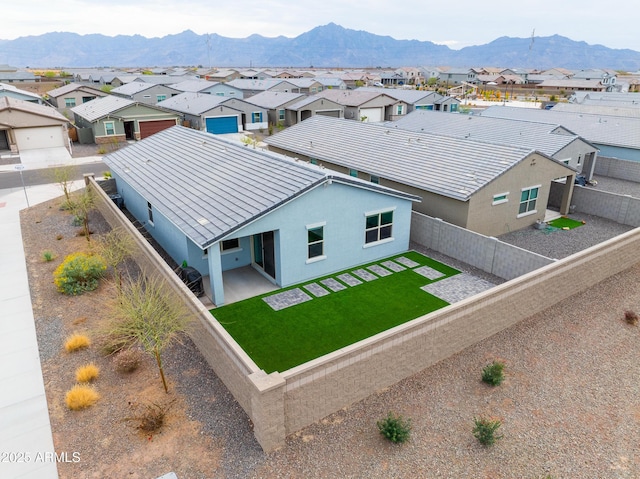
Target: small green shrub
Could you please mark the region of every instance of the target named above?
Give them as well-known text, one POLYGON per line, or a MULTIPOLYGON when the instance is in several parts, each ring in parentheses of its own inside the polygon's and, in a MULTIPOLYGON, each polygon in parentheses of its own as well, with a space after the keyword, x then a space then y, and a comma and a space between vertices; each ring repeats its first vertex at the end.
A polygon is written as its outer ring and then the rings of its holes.
POLYGON ((503 424, 499 419, 494 420, 480 417, 481 418, 474 418, 474 422, 473 435, 483 446, 490 446, 503 437, 503 436, 496 433, 497 429, 503 424))
POLYGON ((54 272, 54 282, 59 292, 70 295, 77 295, 89 291, 95 290, 98 286, 99 281, 106 269, 105 261, 99 255, 91 255, 83 253, 75 253, 66 257, 54 272))
POLYGON ((377 422, 377 426, 381 434, 392 442, 395 443, 403 443, 409 439, 411 428, 410 419, 404 419, 401 415, 396 416, 390 411, 387 417, 377 422))
POLYGON ((110 171, 106 171, 104 172, 103 173, 103 178, 108 179, 112 178, 112 173, 110 171))
POLYGON ((493 386, 497 386, 503 381, 504 377, 503 371, 504 367, 504 363, 497 361, 493 361, 492 363, 484 367, 482 373, 482 381, 493 386))
POLYGON ((55 258, 55 256, 53 252, 49 251, 45 251, 42 253, 42 257, 45 262, 50 262, 54 260, 55 258))

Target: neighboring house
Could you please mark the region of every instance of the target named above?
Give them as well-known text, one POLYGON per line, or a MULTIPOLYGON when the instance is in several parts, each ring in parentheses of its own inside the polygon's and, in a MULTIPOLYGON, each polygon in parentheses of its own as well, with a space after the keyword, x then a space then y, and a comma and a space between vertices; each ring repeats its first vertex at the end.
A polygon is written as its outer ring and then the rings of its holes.
POLYGON ((328 99, 319 97, 314 95, 302 98, 296 102, 288 106, 285 113, 286 120, 285 121, 287 126, 298 123, 314 115, 321 115, 339 118, 344 118, 344 106, 328 99))
POLYGON ((239 72, 235 70, 231 69, 225 69, 223 70, 219 70, 207 73, 205 76, 206 80, 217 82, 228 82, 232 80, 239 79, 241 76, 239 72))
POLYGON ((250 103, 258 106, 267 111, 267 120, 269 124, 274 125, 288 126, 295 123, 295 116, 291 114, 287 116, 287 109, 290 105, 294 104, 308 96, 300 93, 290 93, 266 91, 255 95, 250 98, 250 103))
POLYGON ((203 79, 189 78, 178 83, 172 84, 171 87, 182 92, 186 92, 211 93, 211 89, 213 89, 217 84, 217 83, 203 79))
POLYGON ((342 79, 338 78, 316 77, 315 80, 319 82, 323 86, 322 90, 328 89, 345 90, 347 89, 347 85, 342 79))
POLYGON ((0 67, 0 82, 4 83, 23 82, 36 82, 37 78, 33 73, 26 71, 21 71, 17 68, 3 63, 0 67))
POLYGON ((608 117, 600 115, 586 114, 548 110, 499 106, 492 106, 481 112, 482 116, 498 118, 510 118, 549 123, 556 125, 561 125, 589 142, 599 149, 599 157, 615 158, 636 161, 640 161, 640 118, 608 117))
POLYGON ((110 95, 77 106, 71 110, 74 115, 75 124, 78 129, 78 137, 81 144, 120 142, 128 140, 139 140, 179 123, 181 118, 179 114, 162 109, 157 106, 144 104, 120 97, 110 95))
POLYGON ((577 80, 597 80, 606 87, 606 91, 613 91, 613 89, 616 84, 617 77, 617 73, 613 70, 591 69, 577 71, 573 74, 572 79, 577 80))
POLYGON ((266 79, 262 80, 241 78, 227 82, 227 85, 230 85, 242 91, 245 99, 263 91, 294 92, 298 87, 286 80, 278 79, 266 79))
POLYGON ((315 116, 264 140, 273 151, 316 163, 328 168, 422 197, 422 202, 414 205, 414 210, 485 235, 494 236, 527 227, 544 220, 552 182, 561 177, 565 178, 560 214, 568 214, 575 175, 574 169, 528 147, 506 146, 475 140, 407 131, 380 125, 315 116))
POLYGON ((0 83, 0 98, 5 97, 13 98, 18 100, 40 104, 44 103, 40 95, 27 91, 20 89, 8 84, 4 83, 0 83))
POLYGON ((584 171, 588 179, 592 178, 598 151, 597 147, 560 125, 528 121, 485 117, 476 115, 461 115, 457 114, 443 115, 430 111, 416 111, 396 121, 385 123, 389 127, 418 132, 472 139, 491 143, 516 146, 538 151, 573 168, 579 173, 584 171))
POLYGON ((61 87, 51 90, 47 92, 48 100, 59 112, 71 118, 70 109, 76 106, 108 95, 107 93, 91 86, 77 83, 70 83, 61 87))
MULTIPOLYGON (((437 102, 445 97, 433 91, 410 90, 400 89, 393 89, 385 89, 384 93, 389 96, 407 105, 407 109, 403 114, 409 113, 415 110, 436 110, 436 106, 437 102)), ((356 90, 357 91, 370 91, 380 93, 379 89, 375 87, 363 87, 356 90)))
POLYGON ((68 128, 69 120, 52 107, 24 101, 8 97, 0 97, 0 154, 4 157, 18 156, 22 164, 26 167, 37 164, 41 167, 43 163, 51 166, 71 161, 71 156, 68 150, 69 144, 68 128))
POLYGON ((231 98, 236 98, 243 99, 244 95, 243 91, 226 83, 219 82, 208 88, 203 92, 213 95, 221 96, 231 98))
POLYGON ((381 122, 406 113, 407 108, 407 104, 392 97, 382 92, 380 88, 376 91, 366 91, 357 89, 355 90, 325 90, 315 96, 320 98, 324 98, 344 106, 344 118, 366 122, 381 122))
POLYGON ((409 245, 412 201, 420 201, 417 197, 268 152, 254 149, 191 129, 174 127, 103 157, 116 181, 117 189, 127 209, 178 264, 184 261, 205 276, 205 292, 218 307, 225 304, 225 277, 233 270, 242 268, 270 284, 285 287, 406 251, 409 245))
POLYGON ((147 83, 145 82, 134 81, 113 89, 109 92, 113 95, 141 103, 154 105, 171 97, 180 94, 181 91, 168 85, 147 83))
POLYGON ((267 110, 263 108, 238 98, 231 98, 201 93, 186 92, 161 102, 158 106, 181 114, 186 122, 185 126, 215 134, 225 134, 246 131, 264 130, 268 128, 267 115, 267 110))
POLYGON ((588 79, 570 79, 547 79, 536 85, 538 88, 549 91, 559 91, 570 92, 578 90, 589 91, 607 91, 607 86, 602 84, 600 80, 596 79, 586 80, 588 79))
POLYGON ((477 83, 477 73, 474 69, 464 68, 449 68, 440 70, 438 74, 438 81, 447 87, 461 84, 464 82, 473 84, 477 83))
POLYGON ((310 94, 312 95, 320 92, 324 90, 324 86, 322 82, 314 78, 291 78, 287 81, 292 84, 296 87, 291 91, 294 93, 310 94))

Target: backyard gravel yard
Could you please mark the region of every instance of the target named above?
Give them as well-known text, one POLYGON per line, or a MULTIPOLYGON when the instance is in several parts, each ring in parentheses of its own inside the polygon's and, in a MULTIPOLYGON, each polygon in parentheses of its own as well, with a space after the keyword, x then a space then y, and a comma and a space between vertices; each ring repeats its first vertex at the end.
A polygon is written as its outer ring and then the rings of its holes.
MULTIPOLYGON (((640 264, 623 272, 366 399, 346 407, 290 436, 280 450, 265 455, 253 437, 252 423, 188 338, 165 353, 164 362, 170 385, 169 398, 175 400, 164 432, 149 437, 122 422, 130 413, 128 402, 167 399, 151 358, 132 377, 115 374, 109 360, 89 349, 76 357, 61 352, 63 340, 73 329, 89 330, 104 314, 113 291, 104 285, 90 294, 69 298, 56 293, 50 274, 65 255, 84 246, 85 239, 77 238, 68 213, 59 211, 56 200, 23 211, 21 221, 37 332, 56 451, 80 451, 81 463, 59 464, 60 478, 154 478, 173 470, 180 479, 215 478, 313 478, 580 479, 632 479, 640 477, 640 369, 638 365, 640 327, 628 325, 623 319, 625 309, 640 310, 640 264), (96 361, 104 372, 95 384, 103 397, 92 409, 70 412, 64 406, 64 391, 70 387, 75 366, 86 360, 96 361), (410 441, 394 446, 379 434, 375 423, 392 411, 413 421, 410 441), (501 419, 503 438, 490 448, 483 447, 472 437, 473 418, 479 415, 501 419), (489 387, 480 380, 482 368, 496 358, 505 362, 505 381, 498 387, 489 387), (41 258, 44 250, 54 250, 57 261, 45 264, 41 258)), ((616 230, 614 225, 586 217, 587 224, 572 230, 545 234, 532 229, 514 236, 525 248, 539 242, 539 254, 558 258, 590 245, 616 230), (571 238, 570 246, 554 246, 566 243, 559 238, 571 238)), ((497 283, 497 279, 425 249, 425 255, 497 283)), ((109 229, 100 215, 92 214, 91 224, 96 236, 109 229)))

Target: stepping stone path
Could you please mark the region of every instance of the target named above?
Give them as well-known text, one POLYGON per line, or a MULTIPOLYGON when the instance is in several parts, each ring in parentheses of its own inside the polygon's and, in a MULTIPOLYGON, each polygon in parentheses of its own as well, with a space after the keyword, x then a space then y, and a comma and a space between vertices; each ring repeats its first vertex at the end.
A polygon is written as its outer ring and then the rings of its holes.
POLYGON ((332 278, 327 279, 319 281, 325 286, 332 290, 332 291, 337 292, 346 289, 346 286, 336 280, 332 278))
POLYGON ((464 273, 461 273, 431 284, 421 287, 421 289, 450 303, 454 303, 478 294, 495 286, 493 283, 464 273))
POLYGON ((353 274, 366 281, 371 281, 379 278, 365 269, 358 269, 353 271, 353 274))
POLYGON ((380 264, 390 270, 394 272, 398 272, 402 271, 406 269, 405 267, 393 261, 386 261, 380 264))
POLYGON ((405 257, 399 257, 394 260, 394 261, 403 265, 407 267, 408 268, 414 268, 421 265, 418 263, 405 257))
POLYGON ((277 311, 295 305, 311 300, 313 298, 297 287, 294 289, 279 293, 263 298, 264 301, 273 309, 277 311))
POLYGON ((383 277, 388 276, 392 274, 392 272, 384 268, 379 265, 373 265, 367 268, 367 269, 381 277, 383 277))
POLYGON ((321 297, 330 294, 330 292, 326 290, 326 289, 316 283, 312 283, 304 286, 302 287, 312 294, 316 297, 321 297))
POLYGON ((349 286, 353 287, 363 283, 361 281, 348 273, 344 274, 339 275, 336 277, 349 286))
POLYGON ((434 280, 439 278, 445 276, 445 274, 427 266, 422 266, 414 269, 415 272, 431 280, 434 280))

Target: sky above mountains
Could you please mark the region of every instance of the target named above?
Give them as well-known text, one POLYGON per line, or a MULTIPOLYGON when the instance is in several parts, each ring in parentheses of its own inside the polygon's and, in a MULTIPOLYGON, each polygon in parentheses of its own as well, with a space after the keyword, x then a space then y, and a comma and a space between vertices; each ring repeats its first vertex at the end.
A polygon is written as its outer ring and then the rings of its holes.
POLYGON ((3 6, 0 39, 6 40, 58 31, 86 34, 97 33, 110 36, 139 34, 146 37, 162 37, 189 29, 198 34, 215 33, 225 37, 244 38, 256 33, 266 37, 283 36, 293 38, 318 26, 333 22, 348 29, 361 30, 378 35, 387 35, 399 40, 429 41, 458 49, 466 46, 486 44, 502 36, 525 38, 532 36, 550 36, 556 34, 591 44, 600 44, 610 48, 640 50, 640 36, 632 34, 637 28, 637 16, 594 0, 538 0, 532 3, 518 3, 502 2, 490 4, 467 0, 435 4, 417 0, 405 0, 397 3, 379 0, 360 2, 348 0, 299 0, 295 2, 280 0, 237 0, 226 2, 206 0, 112 0, 105 2, 82 0, 28 0, 21 2, 10 2, 3 6))

